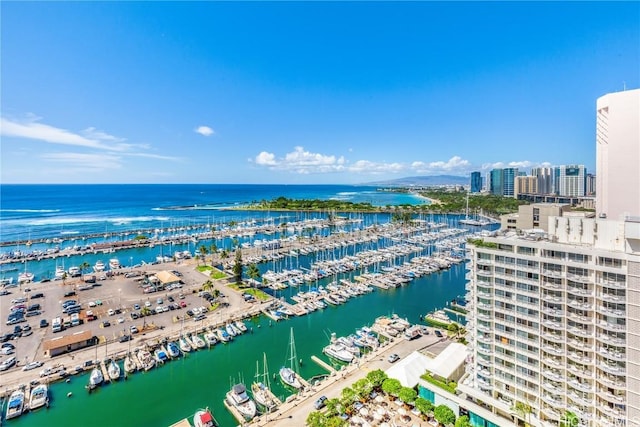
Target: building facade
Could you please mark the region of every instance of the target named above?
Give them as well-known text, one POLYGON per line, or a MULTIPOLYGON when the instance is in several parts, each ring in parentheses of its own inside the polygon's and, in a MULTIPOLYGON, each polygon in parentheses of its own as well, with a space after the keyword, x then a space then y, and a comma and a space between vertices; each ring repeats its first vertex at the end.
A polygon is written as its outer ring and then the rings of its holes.
POLYGON ((519 195, 524 194, 538 194, 538 181, 537 177, 533 176, 518 176, 515 178, 514 193, 514 198, 518 198, 519 195))
POLYGON ((622 219, 630 215, 640 215, 640 89, 613 93, 602 96, 597 101, 596 136, 596 195, 597 199, 596 212, 599 216, 615 219, 622 219))
POLYGON ((559 196, 576 197, 583 197, 586 193, 585 189, 586 187, 586 168, 582 165, 565 165, 559 167, 559 196))
POLYGON ((489 192, 494 195, 503 195, 503 178, 502 169, 493 169, 490 173, 490 185, 489 192))
POLYGON ((473 193, 480 193, 482 190, 482 177, 480 172, 473 172, 471 173, 470 182, 470 192, 473 193))
POLYGON ((624 222, 574 217, 549 218, 549 233, 522 234, 511 232, 468 245, 470 260, 467 286, 469 346, 472 360, 464 392, 474 401, 484 402, 498 412, 511 411, 517 407, 531 409, 516 415, 524 422, 538 426, 557 426, 569 412, 576 415, 582 426, 638 426, 640 421, 640 222, 624 222))
POLYGON ((537 168, 533 168, 531 171, 532 176, 536 177, 537 185, 537 194, 552 194, 554 189, 553 184, 553 171, 551 167, 541 167, 537 168))
POLYGON ((503 190, 502 195, 504 196, 513 197, 515 193, 515 180, 518 175, 518 168, 506 168, 502 170, 502 180, 503 190))

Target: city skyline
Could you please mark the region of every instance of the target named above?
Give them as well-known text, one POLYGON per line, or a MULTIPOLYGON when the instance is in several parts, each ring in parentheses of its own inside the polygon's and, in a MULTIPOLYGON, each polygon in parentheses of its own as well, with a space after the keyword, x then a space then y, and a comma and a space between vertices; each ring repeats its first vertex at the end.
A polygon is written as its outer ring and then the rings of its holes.
POLYGON ((2 183, 121 183, 137 182, 354 184, 419 175, 468 175, 472 172, 511 167, 529 172, 534 167, 583 163, 589 171, 595 171, 595 102, 603 94, 639 87, 640 54, 636 48, 640 30, 638 3, 190 3, 4 3, 2 7, 2 183))

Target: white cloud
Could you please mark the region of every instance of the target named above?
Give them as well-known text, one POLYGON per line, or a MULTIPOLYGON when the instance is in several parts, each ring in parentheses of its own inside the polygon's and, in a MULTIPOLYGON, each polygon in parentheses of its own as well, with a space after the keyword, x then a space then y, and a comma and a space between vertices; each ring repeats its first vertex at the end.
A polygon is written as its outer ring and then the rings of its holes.
POLYGON ((407 169, 407 166, 401 163, 393 162, 395 163, 375 162, 364 160, 359 160, 354 163, 347 168, 351 172, 367 174, 374 174, 397 173, 401 172, 407 169))
POLYGON ((195 132, 207 137, 213 135, 215 132, 211 127, 202 125, 202 126, 197 127, 195 130, 195 132))
POLYGON ((451 174, 467 174, 472 167, 470 162, 458 156, 453 156, 447 161, 436 161, 427 163, 420 161, 414 161, 411 165, 411 169, 420 174, 440 174, 444 173, 451 174))
POLYGON ((500 162, 490 163, 486 163, 482 165, 481 170, 488 171, 492 169, 509 168, 517 168, 522 171, 529 172, 531 168, 542 167, 551 167, 551 163, 547 162, 534 162, 526 160, 521 161, 500 162))
POLYGON ((254 162, 258 165, 267 167, 272 170, 282 170, 302 174, 339 172, 344 170, 346 161, 342 156, 339 157, 306 151, 302 146, 296 146, 292 152, 287 153, 282 157, 278 158, 275 154, 263 151, 256 156, 254 162))

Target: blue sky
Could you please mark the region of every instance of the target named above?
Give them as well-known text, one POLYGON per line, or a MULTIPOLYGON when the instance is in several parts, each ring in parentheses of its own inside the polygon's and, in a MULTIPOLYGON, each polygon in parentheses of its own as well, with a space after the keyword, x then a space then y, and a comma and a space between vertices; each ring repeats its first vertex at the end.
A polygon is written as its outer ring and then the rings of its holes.
POLYGON ((1 13, 1 181, 7 183, 356 183, 418 175, 463 174, 512 164, 528 171, 532 166, 580 163, 595 171, 595 102, 603 94, 640 86, 640 2, 462 3, 309 2, 295 3, 3 2, 1 13))

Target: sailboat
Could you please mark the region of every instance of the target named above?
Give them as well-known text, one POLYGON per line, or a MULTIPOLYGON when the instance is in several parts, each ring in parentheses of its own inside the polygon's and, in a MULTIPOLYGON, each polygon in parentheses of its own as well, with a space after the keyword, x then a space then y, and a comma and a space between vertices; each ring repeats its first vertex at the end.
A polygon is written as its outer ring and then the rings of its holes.
POLYGON ((290 335, 289 351, 290 355, 289 360, 290 366, 284 366, 280 368, 279 373, 281 380, 287 385, 296 389, 301 389, 303 385, 298 377, 298 375, 295 370, 295 368, 297 365, 297 357, 295 349, 295 343, 294 339, 293 328, 291 328, 290 335))
POLYGON ((487 224, 483 222, 476 219, 473 219, 469 218, 469 194, 467 191, 466 200, 466 205, 465 218, 458 221, 461 224, 473 226, 482 226, 487 224))
POLYGON ((119 365, 112 359, 110 362, 108 369, 108 374, 110 379, 114 381, 119 379, 121 374, 121 370, 119 365))
POLYGON ((263 352, 263 370, 262 375, 259 370, 259 362, 256 360, 256 373, 255 380, 250 387, 255 400, 258 404, 267 409, 267 412, 271 412, 277 407, 277 403, 270 389, 269 377, 268 372, 266 354, 263 352))
POLYGON ((20 273, 18 276, 18 282, 19 284, 32 282, 34 278, 34 274, 28 271, 27 268, 27 263, 26 261, 24 262, 25 266, 24 272, 20 273))

